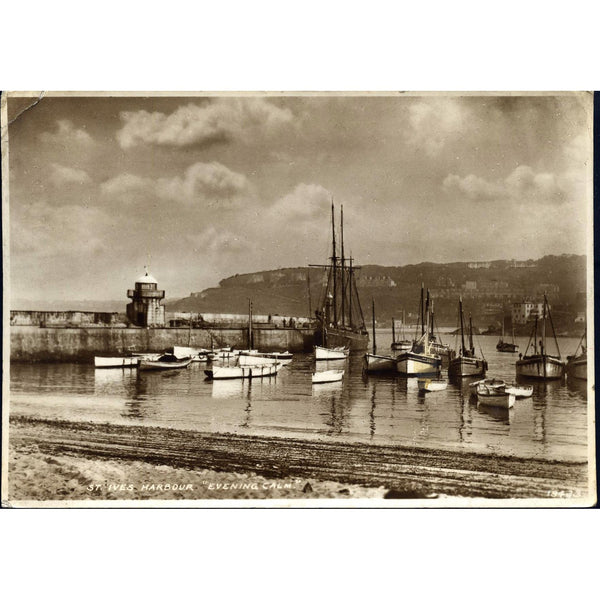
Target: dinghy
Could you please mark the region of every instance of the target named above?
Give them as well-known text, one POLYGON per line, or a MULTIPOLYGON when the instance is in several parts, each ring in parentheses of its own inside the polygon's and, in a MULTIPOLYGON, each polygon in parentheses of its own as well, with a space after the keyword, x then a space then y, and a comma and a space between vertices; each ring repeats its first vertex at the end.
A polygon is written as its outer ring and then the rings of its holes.
POLYGON ((515 402, 515 395, 507 393, 504 387, 489 386, 483 383, 481 383, 476 387, 478 402, 484 405, 509 409, 513 407, 515 402))
POLYGON ((211 369, 204 370, 208 378, 213 380, 226 379, 246 379, 275 376, 282 367, 282 363, 277 363, 261 365, 245 366, 238 365, 236 366, 222 366, 224 367, 215 366, 211 369))
POLYGON ((140 371, 147 370, 167 370, 187 368, 193 359, 189 358, 178 359, 174 354, 163 354, 157 360, 141 359, 139 365, 140 371))
POLYGON ((312 383, 314 384, 327 383, 341 381, 344 374, 344 370, 328 370, 326 371, 317 372, 312 375, 312 383))
POLYGON ((315 360, 338 360, 347 358, 349 355, 349 348, 345 347, 326 348, 319 346, 314 347, 315 360))
POLYGON ((129 357, 100 357, 96 356, 94 359, 95 368, 138 368, 139 358, 135 356, 129 357))
POLYGON ((533 393, 533 385, 519 385, 515 383, 510 383, 506 384, 505 391, 508 393, 513 395, 517 398, 522 398, 531 397, 533 393))

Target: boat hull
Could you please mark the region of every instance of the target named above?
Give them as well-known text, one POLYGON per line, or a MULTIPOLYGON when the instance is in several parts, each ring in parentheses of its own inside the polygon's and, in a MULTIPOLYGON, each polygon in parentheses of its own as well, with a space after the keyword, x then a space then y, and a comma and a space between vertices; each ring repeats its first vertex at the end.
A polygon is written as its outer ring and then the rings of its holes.
POLYGON ((365 370, 368 372, 397 372, 397 367, 396 360, 394 357, 371 354, 367 353, 364 357, 365 370))
POLYGON ((281 367, 281 363, 247 366, 221 367, 214 367, 210 370, 205 370, 205 373, 209 379, 217 380, 224 379, 247 379, 276 376, 281 367))
POLYGON ((565 373, 565 364, 557 358, 549 356, 542 356, 538 355, 521 359, 516 362, 516 373, 518 376, 541 379, 559 379, 563 377, 565 373))
POLYGON ((499 352, 515 353, 518 352, 518 345, 506 342, 499 341, 495 349, 499 352))
POLYGON ((483 384, 479 384, 477 387, 477 396, 478 402, 484 405, 508 409, 513 407, 515 402, 515 397, 513 394, 509 394, 503 387, 490 386, 483 384))
POLYGON ((568 377, 578 379, 587 380, 587 356, 579 356, 568 361, 566 368, 566 370, 568 377))
POLYGON ((327 348, 319 346, 315 346, 314 351, 316 360, 342 360, 348 357, 349 353, 349 349, 341 347, 331 348, 327 348))
POLYGON ((143 371, 156 370, 171 370, 178 369, 187 368, 193 359, 189 358, 187 359, 181 359, 176 361, 170 362, 162 362, 159 360, 147 360, 141 359, 139 365, 139 370, 143 371))
POLYGON ((452 359, 449 364, 448 373, 450 377, 459 377, 484 376, 486 371, 486 364, 484 360, 471 357, 458 356, 459 357, 452 359))
POLYGON ((439 372, 441 368, 441 359, 439 356, 415 353, 416 352, 408 352, 400 354, 397 358, 397 370, 400 374, 409 376, 413 375, 430 374, 434 374, 439 372))
POLYGON ((326 383, 337 382, 342 380, 344 374, 344 370, 329 370, 315 373, 312 376, 312 384, 319 384, 326 383))
POLYGON ((346 347, 353 351, 367 350, 369 343, 369 336, 367 332, 359 332, 334 328, 328 328, 326 332, 326 346, 332 348, 342 346, 346 347))
POLYGON ((140 361, 139 357, 94 357, 95 368, 137 368, 140 361))
POLYGON ((420 379, 419 378, 418 382, 418 390, 425 392, 430 392, 441 391, 447 389, 448 382, 444 380, 420 379))

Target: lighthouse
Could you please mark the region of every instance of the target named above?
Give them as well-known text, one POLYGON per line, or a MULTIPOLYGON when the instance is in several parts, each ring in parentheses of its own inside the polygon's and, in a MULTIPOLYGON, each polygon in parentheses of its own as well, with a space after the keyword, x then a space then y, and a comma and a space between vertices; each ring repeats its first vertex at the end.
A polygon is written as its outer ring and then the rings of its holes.
POLYGON ((165 290, 158 290, 158 281, 146 271, 144 275, 138 278, 135 283, 135 288, 127 290, 127 297, 133 300, 127 306, 127 316, 130 322, 134 325, 145 327, 163 327, 165 324, 165 309, 160 303, 165 296, 165 290))

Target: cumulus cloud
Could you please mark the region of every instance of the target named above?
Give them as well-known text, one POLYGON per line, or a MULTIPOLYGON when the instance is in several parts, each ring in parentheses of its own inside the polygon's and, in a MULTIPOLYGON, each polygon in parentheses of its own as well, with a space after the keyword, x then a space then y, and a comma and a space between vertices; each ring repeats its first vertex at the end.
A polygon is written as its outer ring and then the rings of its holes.
POLYGON ((206 206, 218 206, 222 208, 231 208, 252 195, 252 186, 244 175, 233 171, 218 162, 204 163, 199 162, 188 167, 183 175, 169 178, 159 178, 141 177, 130 173, 121 174, 101 184, 101 193, 106 196, 118 197, 124 201, 132 201, 152 197, 192 205, 196 203, 202 203, 206 206))
POLYGON ((38 257, 65 256, 72 255, 74 251, 85 254, 91 254, 105 249, 106 236, 111 224, 109 216, 96 208, 77 205, 52 206, 44 202, 39 202, 22 207, 12 220, 11 227, 11 243, 15 251, 25 254, 32 254, 38 257))
POLYGON ((450 139, 458 134, 462 134, 468 117, 466 108, 459 99, 439 98, 427 98, 410 105, 408 120, 410 127, 407 133, 409 144, 423 150, 428 156, 433 157, 439 154, 450 139))
POLYGON ((331 201, 331 193, 319 184, 307 184, 301 183, 296 186, 293 191, 287 194, 277 201, 272 207, 270 212, 273 217, 282 216, 289 219, 293 219, 294 222, 303 221, 312 221, 316 219, 322 220, 324 215, 328 215, 328 211, 331 201))
POLYGON ((117 133, 117 139, 122 148, 126 149, 142 144, 182 147, 194 145, 209 145, 213 143, 238 139, 248 142, 253 136, 263 133, 269 133, 293 121, 293 113, 288 109, 279 107, 263 98, 218 98, 201 105, 191 103, 180 107, 170 114, 142 110, 133 112, 121 112, 120 117, 124 125, 117 133))
POLYGON ((455 174, 448 175, 443 182, 443 189, 447 192, 458 190, 462 195, 471 200, 491 201, 495 200, 534 201, 546 204, 557 204, 563 202, 565 198, 565 192, 559 184, 559 179, 555 174, 546 172, 536 173, 530 166, 521 165, 516 168, 503 180, 490 181, 472 174, 462 177, 455 174))
POLYGON ((50 181, 55 187, 59 187, 70 184, 78 184, 82 185, 91 182, 91 179, 86 171, 80 169, 68 167, 52 162, 51 167, 50 181))
POLYGON ((76 144, 80 146, 92 146, 94 142, 93 138, 83 129, 77 129, 73 123, 69 119, 56 120, 57 128, 55 132, 42 132, 39 136, 40 142, 58 144, 64 146, 76 144))

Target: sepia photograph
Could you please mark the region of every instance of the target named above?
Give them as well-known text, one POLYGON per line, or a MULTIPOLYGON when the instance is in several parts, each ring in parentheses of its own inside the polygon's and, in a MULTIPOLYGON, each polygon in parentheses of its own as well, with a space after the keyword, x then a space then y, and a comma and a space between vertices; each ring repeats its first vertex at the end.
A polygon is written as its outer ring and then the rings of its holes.
POLYGON ((593 92, 2 92, 3 385, 2 402, 2 503, 3 507, 583 507, 596 504, 593 271, 593 92))

